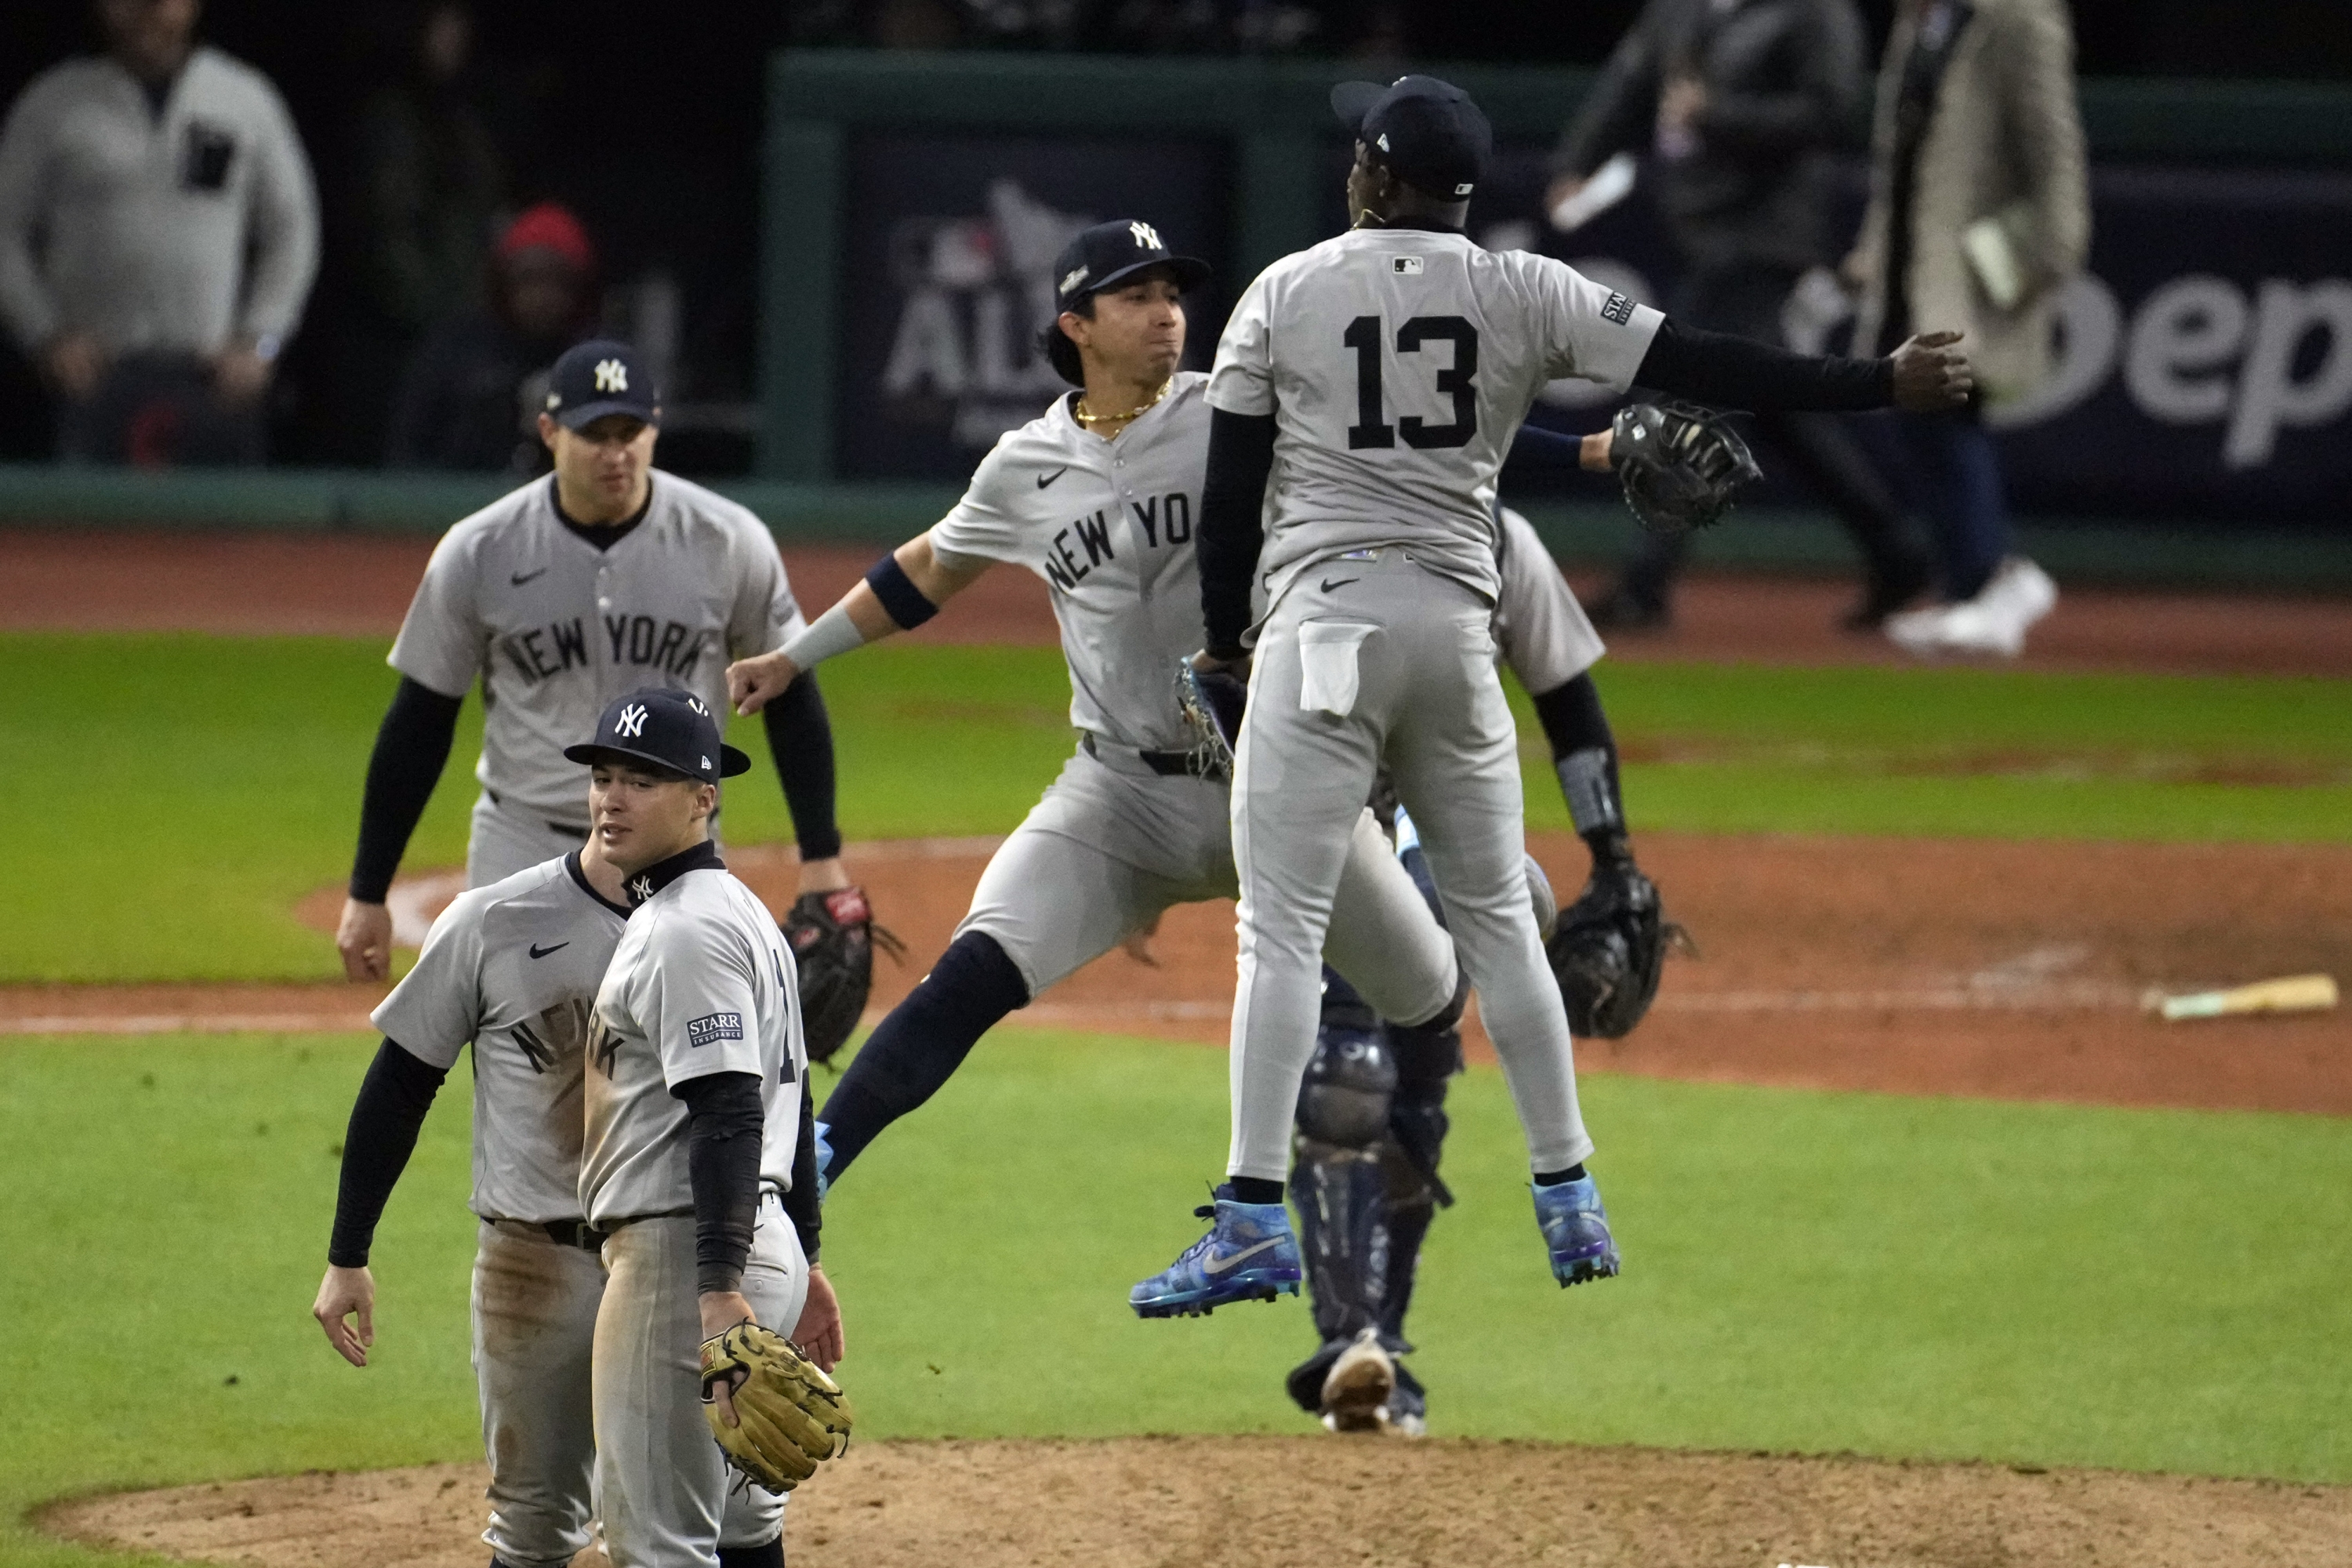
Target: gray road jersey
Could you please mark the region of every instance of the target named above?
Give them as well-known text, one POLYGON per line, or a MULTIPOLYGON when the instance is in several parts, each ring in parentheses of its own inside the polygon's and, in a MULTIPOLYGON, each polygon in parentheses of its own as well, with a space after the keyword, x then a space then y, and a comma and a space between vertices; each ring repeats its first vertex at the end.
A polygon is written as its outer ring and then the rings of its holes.
POLYGON ((692 691, 719 711, 726 711, 725 668, 730 658, 778 647, 804 626, 772 538, 751 511, 694 483, 656 471, 647 516, 610 550, 600 551, 565 528, 554 509, 552 478, 535 480, 453 526, 436 546, 389 658, 395 669, 443 695, 462 695, 479 677, 487 712, 478 781, 510 810, 580 828, 586 826, 586 773, 561 752, 592 733, 605 705, 632 690, 654 685, 692 691))
POLYGON ((746 886, 727 871, 713 867, 683 873, 635 909, 605 973, 592 1019, 586 1085, 586 1130, 579 1199, 592 1223, 691 1210, 687 1107, 670 1092, 676 1085, 719 1071, 755 1073, 763 1084, 762 1182, 788 1191, 806 1061, 793 961, 774 920, 746 886))
POLYGON ((1496 605, 1495 630, 1499 657, 1530 694, 1545 693, 1577 677, 1602 657, 1605 647, 1558 566, 1528 519, 1507 507, 1500 509, 1496 557, 1500 584, 1496 605))
POLYGON ((1535 395, 1551 379, 1574 376, 1622 390, 1631 383, 1663 318, 1558 262, 1526 251, 1487 252, 1459 233, 1370 226, 1349 232, 1272 264, 1238 301, 1220 344, 1207 397, 1215 409, 1278 420, 1267 540, 1259 563, 1272 602, 1301 570, 1347 551, 1396 544, 1491 599, 1497 593, 1493 513, 1496 475, 1535 395))
POLYGON ((1072 725, 1125 745, 1150 750, 1177 750, 1190 744, 1172 696, 1175 662, 1201 647, 1204 637, 1192 528, 1207 456, 1209 413, 1201 373, 1180 373, 1164 399, 1110 441, 1084 430, 1063 397, 1040 417, 1003 436, 980 464, 963 499, 929 533, 934 549, 948 555, 1008 563, 1031 570, 1048 584, 1072 682, 1072 725))
POLYGON ((578 1189, 583 1121, 583 1065, 591 1007, 627 917, 588 887, 566 856, 460 895, 434 923, 416 964, 372 1015, 375 1027, 418 1058, 446 1071, 469 1041, 474 1048, 473 1195, 470 1207, 482 1217, 541 1222, 582 1217, 578 1189))

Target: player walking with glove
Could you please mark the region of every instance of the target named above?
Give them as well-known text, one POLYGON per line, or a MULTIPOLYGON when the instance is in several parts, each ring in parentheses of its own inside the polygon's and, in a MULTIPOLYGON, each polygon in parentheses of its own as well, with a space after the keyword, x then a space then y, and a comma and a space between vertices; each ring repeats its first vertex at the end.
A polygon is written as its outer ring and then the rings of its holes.
POLYGON ((1538 255, 1482 251, 1462 230, 1493 139, 1484 116, 1459 89, 1424 76, 1382 87, 1357 82, 1333 89, 1333 107, 1359 138, 1347 190, 1355 229, 1268 268, 1244 293, 1229 321, 1208 390, 1213 422, 1202 519, 1201 571, 1209 660, 1233 666, 1255 654, 1233 793, 1233 834, 1243 893, 1234 1041, 1234 1139, 1210 1233, 1139 1294, 1200 1281, 1213 1306, 1236 1259, 1291 1233, 1282 1197, 1293 1112, 1317 1032, 1318 956, 1346 826, 1384 765, 1414 821, 1528 1138, 1537 1214, 1554 1276, 1564 1286, 1600 1276, 1614 1247, 1585 1161, 1593 1148, 1579 1110, 1568 1026, 1528 904, 1516 734, 1494 666, 1494 477, 1535 395, 1548 380, 1567 375, 1752 407, 1942 406, 1965 396, 1969 373, 1948 335, 1912 341, 1889 360, 1849 361, 1795 355, 1738 339, 1688 331, 1538 255))
MULTIPOLYGON (((436 547, 388 660, 402 676, 367 768, 357 854, 336 941, 351 980, 383 981, 389 970, 393 922, 384 897, 448 754, 464 694, 479 680, 487 716, 467 858, 468 886, 478 888, 578 847, 587 837, 577 771, 562 751, 613 699, 645 685, 690 691, 719 712, 729 657, 776 645, 805 626, 769 532, 747 509, 652 466, 662 408, 647 367, 625 343, 593 340, 558 359, 539 426, 555 469, 452 527, 436 547)), ((833 737, 814 680, 801 680, 767 710, 767 740, 797 831, 802 860, 794 942, 836 950, 859 980, 870 972, 869 912, 837 858, 833 737)))

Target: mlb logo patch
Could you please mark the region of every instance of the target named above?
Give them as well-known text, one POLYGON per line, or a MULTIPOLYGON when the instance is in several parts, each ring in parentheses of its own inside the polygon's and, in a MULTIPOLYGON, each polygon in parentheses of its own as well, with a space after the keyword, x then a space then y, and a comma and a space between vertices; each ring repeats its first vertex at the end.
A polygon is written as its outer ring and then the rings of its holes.
POLYGON ((734 1012, 722 1012, 692 1020, 687 1026, 689 1048, 698 1048, 725 1040, 740 1041, 743 1037, 741 1014, 734 1012))
POLYGON ((1629 324, 1633 309, 1633 302, 1622 293, 1612 292, 1600 312, 1604 319, 1621 325, 1629 324))
POLYGON ((1423 258, 1417 256, 1400 256, 1392 258, 1392 270, 1400 275, 1418 275, 1423 272, 1423 258))

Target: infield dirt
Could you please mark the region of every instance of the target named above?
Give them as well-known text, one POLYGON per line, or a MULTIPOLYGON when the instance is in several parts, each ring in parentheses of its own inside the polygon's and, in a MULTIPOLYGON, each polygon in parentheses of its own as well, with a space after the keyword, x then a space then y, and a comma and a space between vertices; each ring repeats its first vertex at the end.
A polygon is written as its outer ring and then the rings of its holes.
MULTIPOLYGON (((1077 1441, 898 1442, 859 1447, 805 1485, 787 1510, 787 1560, 802 1568, 1282 1568, 1300 1563, 1496 1568, 1749 1568, 1803 1563, 1845 1568, 2336 1568, 2352 1531, 2352 1489, 2131 1474, 1461 1441, 1219 1436, 1077 1441)), ((256 1568, 477 1568, 485 1472, 478 1464, 362 1474, 323 1473, 81 1500, 48 1509, 40 1523, 72 1539, 256 1568)), ((603 1568, 593 1548, 574 1568, 603 1568)))

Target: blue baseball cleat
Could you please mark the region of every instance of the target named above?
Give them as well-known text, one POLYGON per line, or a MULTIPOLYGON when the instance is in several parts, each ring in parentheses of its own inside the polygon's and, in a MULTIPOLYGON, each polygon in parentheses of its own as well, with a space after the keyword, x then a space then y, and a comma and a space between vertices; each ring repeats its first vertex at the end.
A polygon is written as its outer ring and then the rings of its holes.
POLYGON ((1141 1318, 1210 1314, 1215 1307, 1246 1300, 1274 1300, 1281 1294, 1297 1295, 1302 1276, 1301 1259, 1285 1204, 1247 1205, 1231 1199, 1229 1185, 1214 1188, 1214 1204, 1195 1209, 1196 1215, 1214 1222, 1207 1234, 1185 1250, 1168 1269, 1136 1285, 1130 1292, 1129 1304, 1141 1318))
POLYGON ((1590 1175, 1571 1182, 1532 1187, 1536 1213, 1549 1255, 1552 1272, 1562 1288, 1619 1274, 1621 1258, 1607 1224, 1605 1210, 1590 1175))

